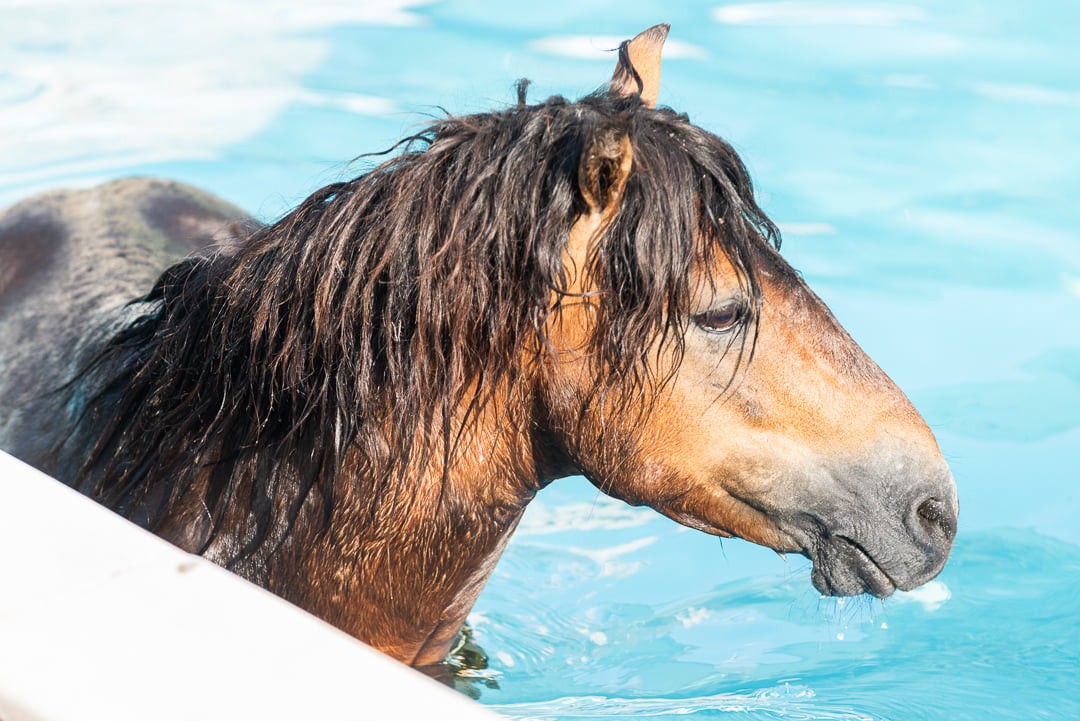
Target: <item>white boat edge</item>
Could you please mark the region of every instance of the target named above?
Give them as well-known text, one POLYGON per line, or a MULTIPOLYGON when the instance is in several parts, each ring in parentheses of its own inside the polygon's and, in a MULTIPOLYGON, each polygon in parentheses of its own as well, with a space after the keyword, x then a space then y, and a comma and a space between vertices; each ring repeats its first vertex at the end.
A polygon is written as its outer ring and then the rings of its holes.
POLYGON ((7 454, 0 451, 0 721, 204 721, 390 718, 497 719, 494 712, 380 653, 292 605, 209 562, 174 547, 7 454))

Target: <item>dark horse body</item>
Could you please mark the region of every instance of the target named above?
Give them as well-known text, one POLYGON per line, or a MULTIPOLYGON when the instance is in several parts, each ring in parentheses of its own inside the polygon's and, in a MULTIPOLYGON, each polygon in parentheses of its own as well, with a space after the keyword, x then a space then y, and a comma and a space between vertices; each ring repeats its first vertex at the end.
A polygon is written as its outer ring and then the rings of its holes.
POLYGON ((237 209, 192 188, 157 180, 124 180, 85 191, 61 191, 25 201, 0 218, 0 446, 188 550, 203 554, 398 658, 420 666, 441 661, 530 499, 557 477, 581 472, 605 492, 712 534, 741 537, 812 559, 814 585, 825 594, 887 594, 931 579, 944 565, 955 530, 956 500, 952 479, 930 431, 899 390, 860 350, 770 244, 776 230, 755 204, 746 172, 729 146, 667 109, 655 108, 663 25, 624 44, 611 88, 571 104, 559 98, 488 114, 439 121, 371 173, 322 189, 276 224, 259 228, 237 209))

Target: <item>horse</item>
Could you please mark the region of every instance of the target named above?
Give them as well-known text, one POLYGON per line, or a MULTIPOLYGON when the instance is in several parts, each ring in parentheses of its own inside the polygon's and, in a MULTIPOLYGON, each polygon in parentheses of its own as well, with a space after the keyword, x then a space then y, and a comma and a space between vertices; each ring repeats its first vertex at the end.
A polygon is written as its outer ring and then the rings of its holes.
POLYGON ((738 537, 811 560, 811 582, 823 595, 886 595, 927 582, 944 566, 955 534, 958 506, 953 477, 929 428, 895 383, 863 352, 779 252, 780 233, 758 204, 745 166, 731 145, 657 101, 665 24, 621 44, 611 82, 575 102, 559 96, 531 104, 521 80, 516 103, 492 112, 436 118, 358 176, 322 187, 274 223, 258 224, 240 209, 195 188, 160 179, 123 179, 89 189, 55 191, 22 201, 0 218, 0 446, 183 549, 203 555, 408 665, 442 664, 529 501, 553 480, 579 473, 611 497, 652 508, 688 527, 721 537, 738 537))

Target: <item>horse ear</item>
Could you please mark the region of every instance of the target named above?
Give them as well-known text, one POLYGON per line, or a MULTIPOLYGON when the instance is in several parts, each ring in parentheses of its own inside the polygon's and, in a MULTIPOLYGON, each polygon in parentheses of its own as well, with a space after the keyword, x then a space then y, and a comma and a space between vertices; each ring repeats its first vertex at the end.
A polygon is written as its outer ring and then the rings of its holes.
POLYGON ((633 161, 633 153, 627 125, 624 118, 616 118, 599 125, 591 131, 587 137, 578 169, 578 183, 580 191, 592 213, 598 213, 608 218, 613 216, 618 207, 633 161))
POLYGON ((646 107, 655 107, 659 90, 661 70, 661 51, 670 29, 669 24, 658 24, 642 32, 630 40, 623 42, 619 48, 619 58, 611 83, 611 90, 614 94, 627 96, 638 95, 646 107))

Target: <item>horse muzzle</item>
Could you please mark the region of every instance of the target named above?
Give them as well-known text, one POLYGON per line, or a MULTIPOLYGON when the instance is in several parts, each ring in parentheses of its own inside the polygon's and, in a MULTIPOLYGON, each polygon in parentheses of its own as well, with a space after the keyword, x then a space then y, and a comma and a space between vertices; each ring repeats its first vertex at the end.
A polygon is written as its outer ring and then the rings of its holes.
POLYGON ((915 484, 885 475, 869 474, 864 466, 837 483, 849 492, 842 493, 843 503, 824 503, 805 517, 802 525, 803 553, 813 562, 811 581, 820 593, 832 596, 850 596, 867 593, 883 599, 897 590, 910 590, 934 578, 944 567, 956 534, 958 506, 952 475, 946 469, 932 482, 915 484))

